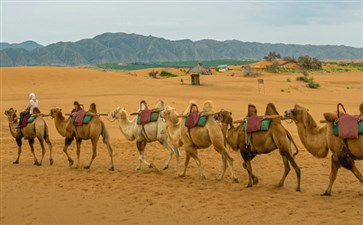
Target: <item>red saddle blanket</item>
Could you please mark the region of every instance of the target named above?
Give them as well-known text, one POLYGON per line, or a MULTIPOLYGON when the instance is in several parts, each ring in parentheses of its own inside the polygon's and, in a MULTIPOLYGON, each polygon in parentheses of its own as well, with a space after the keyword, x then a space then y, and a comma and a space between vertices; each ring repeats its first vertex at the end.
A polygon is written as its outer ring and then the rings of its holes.
POLYGON ((359 116, 357 115, 350 115, 344 114, 346 115, 342 115, 339 119, 338 128, 339 126, 339 137, 343 139, 354 139, 358 138, 358 124, 359 116))
POLYGON ((190 112, 187 118, 186 127, 190 129, 191 128, 195 127, 198 123, 199 118, 201 114, 201 112, 197 111, 192 111, 194 112, 190 112))
POLYGON ((83 110, 79 110, 81 111, 76 112, 74 118, 74 122, 72 123, 76 126, 80 126, 83 125, 83 120, 86 115, 87 112, 83 110))
POLYGON ((251 115, 253 116, 248 117, 247 123, 247 127, 246 129, 247 133, 251 133, 253 132, 260 131, 261 127, 261 123, 263 119, 263 116, 251 115))
POLYGON ((140 111, 140 123, 138 124, 143 125, 144 125, 150 122, 151 122, 151 118, 152 110, 147 109, 143 109, 145 110, 140 111))
POLYGON ((20 128, 22 128, 26 126, 27 126, 29 118, 31 117, 31 114, 27 114, 23 116, 20 126, 20 128))

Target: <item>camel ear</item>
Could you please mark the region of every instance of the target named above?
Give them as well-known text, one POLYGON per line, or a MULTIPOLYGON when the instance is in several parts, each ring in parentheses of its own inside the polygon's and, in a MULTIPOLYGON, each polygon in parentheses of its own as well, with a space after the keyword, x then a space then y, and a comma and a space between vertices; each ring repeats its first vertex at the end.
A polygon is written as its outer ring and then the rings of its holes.
POLYGON ((331 112, 327 113, 325 113, 323 114, 326 121, 331 122, 335 122, 338 118, 336 114, 331 112))
POLYGON ((230 112, 230 115, 232 115, 232 112, 230 112))
POLYGON ((58 109, 60 110, 61 113, 62 111, 62 109, 58 109))

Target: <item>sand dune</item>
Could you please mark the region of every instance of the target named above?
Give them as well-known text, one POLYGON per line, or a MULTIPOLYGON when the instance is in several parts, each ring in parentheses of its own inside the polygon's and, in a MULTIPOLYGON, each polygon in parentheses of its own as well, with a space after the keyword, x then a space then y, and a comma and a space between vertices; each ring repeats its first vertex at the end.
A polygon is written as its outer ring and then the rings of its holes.
MULTIPOLYGON (((228 173, 223 181, 216 181, 222 165, 219 155, 211 148, 199 151, 207 179, 201 181, 196 163, 191 161, 186 178, 179 178, 174 170, 175 162, 174 157, 169 169, 159 174, 144 166, 141 171, 134 171, 139 161, 135 143, 126 141, 116 123, 104 120, 111 137, 111 144, 114 150, 115 172, 107 171, 109 159, 105 145, 100 140, 98 154, 90 170, 69 169, 66 157, 62 151, 64 141, 55 129, 54 122, 49 118, 45 118, 50 128, 50 138, 53 143, 54 165, 50 167, 48 151, 42 167, 34 167, 28 143, 24 142, 19 166, 12 164, 17 154, 17 146, 9 132, 6 117, 1 115, 1 207, 0 224, 171 224, 360 224, 363 219, 363 187, 350 171, 341 169, 333 188, 333 197, 321 197, 329 182, 330 164, 330 155, 324 159, 316 159, 304 149, 297 135, 296 126, 287 122, 282 123, 292 134, 300 149, 296 160, 302 171, 301 193, 295 192, 296 177, 293 171, 289 174, 283 188, 275 187, 283 173, 283 163, 277 151, 267 155, 258 156, 251 162, 255 173, 261 180, 257 186, 247 189, 248 176, 242 165, 242 160, 238 152, 230 152, 235 160, 235 171, 240 183, 232 184, 228 173)), ((154 105, 159 98, 182 112, 191 98, 200 104, 209 99, 215 103, 215 111, 222 108, 232 111, 235 119, 242 118, 247 112, 247 103, 254 103, 262 114, 268 102, 273 102, 280 113, 297 103, 309 108, 312 115, 316 120, 322 119, 322 113, 335 110, 337 103, 342 102, 349 113, 358 115, 358 104, 363 101, 363 73, 359 71, 313 74, 316 81, 321 84, 321 89, 307 89, 305 84, 294 80, 297 74, 262 74, 261 78, 265 79, 264 91, 258 92, 256 78, 243 77, 242 72, 235 70, 211 76, 201 76, 201 87, 191 86, 189 76, 183 76, 184 85, 180 84, 180 77, 165 79, 153 79, 146 77, 149 70, 126 72, 106 72, 81 68, 43 67, 19 67, 15 68, 1 68, 1 112, 11 107, 20 111, 26 106, 28 94, 35 91, 39 100, 41 110, 47 114, 51 107, 57 106, 70 112, 73 100, 78 100, 88 108, 89 103, 95 102, 99 112, 110 112, 118 106, 125 107, 128 112, 136 111, 141 98, 154 105)), ((169 153, 158 144, 152 143, 146 147, 145 158, 161 168, 169 153)), ((90 141, 84 141, 81 154, 81 164, 87 163, 92 154, 90 141)), ((75 158, 75 143, 68 152, 75 158)), ((40 156, 40 144, 35 142, 36 153, 40 156)), ((358 161, 357 166, 362 173, 363 163, 358 161)), ((167 69, 180 75, 179 69, 167 69)), ((182 163, 185 155, 182 148, 182 163)))

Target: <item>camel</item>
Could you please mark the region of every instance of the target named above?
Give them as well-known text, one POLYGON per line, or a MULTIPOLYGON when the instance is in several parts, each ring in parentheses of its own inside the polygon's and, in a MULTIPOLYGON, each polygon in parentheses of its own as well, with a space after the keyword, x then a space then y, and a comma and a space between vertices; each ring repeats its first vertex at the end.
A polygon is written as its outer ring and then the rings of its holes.
MULTIPOLYGON (((307 109, 296 104, 293 109, 289 109, 285 111, 285 118, 292 119, 296 123, 300 139, 307 150, 314 156, 320 158, 326 157, 330 149, 332 153, 331 160, 331 166, 330 181, 328 187, 322 196, 331 196, 332 187, 337 175, 338 169, 342 166, 339 159, 339 155, 341 151, 343 141, 338 137, 333 135, 332 130, 332 124, 337 118, 336 113, 327 113, 323 115, 329 123, 319 127, 313 118, 309 113, 307 109)), ((352 153, 356 159, 363 159, 363 137, 361 134, 358 139, 348 140, 348 145, 352 153)), ((351 171, 357 177, 360 182, 363 182, 362 176, 356 167, 353 160, 346 168, 351 171)))
POLYGON ((33 122, 22 128, 16 128, 18 124, 18 118, 16 114, 16 110, 12 108, 8 109, 10 110, 6 110, 4 114, 8 117, 9 121, 9 129, 11 134, 16 140, 18 147, 18 155, 17 159, 12 163, 19 164, 19 161, 22 150, 21 148, 22 144, 22 138, 28 140, 34 159, 34 165, 41 166, 45 153, 44 140, 49 147, 50 153, 50 165, 53 165, 52 150, 52 144, 49 138, 48 125, 44 120, 38 108, 34 109, 34 115, 36 115, 36 119, 33 122), (33 144, 36 137, 39 141, 42 149, 42 156, 39 162, 35 155, 34 148, 33 144))
POLYGON ((100 135, 103 137, 103 141, 106 145, 110 158, 110 163, 109 170, 112 171, 114 170, 113 158, 112 153, 112 148, 110 144, 109 135, 103 122, 97 114, 96 106, 95 103, 91 103, 89 111, 93 114, 91 120, 88 124, 84 124, 80 126, 74 126, 71 122, 71 117, 66 118, 64 117, 60 108, 54 108, 50 110, 50 115, 54 120, 55 126, 59 134, 63 137, 65 137, 65 144, 63 150, 68 159, 69 165, 70 168, 75 163, 68 153, 68 146, 72 143, 73 139, 76 139, 77 149, 77 164, 76 168, 80 168, 80 149, 82 140, 86 140, 91 139, 92 145, 92 156, 90 161, 88 165, 83 167, 86 169, 90 169, 92 163, 96 157, 97 153, 97 146, 100 135))
MULTIPOLYGON (((111 116, 113 119, 118 121, 120 130, 127 140, 132 141, 136 140, 136 144, 139 156, 139 163, 135 170, 141 170, 141 165, 142 163, 146 164, 149 168, 153 168, 154 170, 159 171, 157 167, 153 163, 149 163, 144 157, 144 153, 147 143, 149 143, 157 141, 169 151, 169 155, 167 160, 163 167, 163 171, 164 170, 168 169, 170 161, 175 151, 176 158, 176 163, 175 170, 179 169, 178 168, 179 160, 179 150, 171 146, 168 141, 166 131, 166 124, 163 118, 161 118, 162 110, 160 113, 158 118, 156 122, 151 122, 143 126, 138 124, 137 123, 137 115, 129 121, 127 111, 119 106, 112 112, 111 116)), ((156 103, 155 109, 164 110, 164 103, 161 99, 156 103)), ((144 107, 146 105, 140 104, 144 107)), ((142 108, 140 108, 139 112, 142 108)))
MULTIPOLYGON (((223 164, 222 168, 222 172, 218 179, 218 180, 222 180, 224 176, 225 172, 227 168, 227 162, 230 167, 231 177, 233 183, 238 183, 238 180, 234 173, 233 158, 229 154, 226 149, 224 145, 224 141, 223 134, 218 123, 214 120, 213 103, 210 101, 206 101, 203 107, 203 111, 207 113, 208 118, 204 127, 196 127, 189 129, 184 125, 187 119, 184 115, 179 124, 180 134, 181 143, 182 142, 186 152, 186 155, 184 171, 178 176, 185 177, 189 162, 191 157, 195 160, 200 170, 200 175, 202 179, 206 179, 200 160, 198 156, 198 149, 202 149, 207 148, 212 145, 217 152, 221 155, 223 164)), ((174 123, 174 130, 178 131, 177 130, 178 123, 176 118, 178 115, 175 111, 173 114, 172 119, 169 121, 174 123)), ((190 110, 192 106, 196 105, 195 101, 191 101, 188 106, 184 113, 185 116, 190 110)), ((177 132, 176 136, 180 135, 177 132)), ((168 117, 165 119, 168 120, 168 117)))
MULTIPOLYGON (((253 185, 258 183, 258 179, 252 172, 251 160, 258 154, 266 154, 278 149, 283 161, 285 170, 281 179, 277 187, 282 187, 290 170, 289 162, 296 172, 297 180, 297 186, 296 191, 300 191, 300 186, 301 174, 300 169, 293 157, 299 152, 294 141, 290 133, 282 126, 280 117, 275 117, 271 118, 271 123, 269 129, 266 131, 259 131, 252 133, 250 143, 251 147, 250 151, 246 149, 246 137, 245 133, 242 129, 244 121, 243 121, 236 127, 234 127, 232 117, 230 112, 223 110, 215 115, 222 124, 222 130, 227 131, 224 135, 229 146, 234 150, 240 150, 244 162, 243 166, 248 171, 249 177, 249 181, 247 187, 252 187, 253 185), (292 155, 291 142, 295 145, 297 152, 292 155), (228 127, 223 129, 226 125, 228 127)), ((272 103, 269 103, 266 109, 265 116, 279 115, 275 107, 272 103)))

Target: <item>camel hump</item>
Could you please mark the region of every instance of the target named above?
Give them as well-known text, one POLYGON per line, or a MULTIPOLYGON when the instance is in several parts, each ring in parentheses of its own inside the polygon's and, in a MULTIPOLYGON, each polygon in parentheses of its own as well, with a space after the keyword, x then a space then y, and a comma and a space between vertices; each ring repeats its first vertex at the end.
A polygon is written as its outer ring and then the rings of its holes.
POLYGON ((265 115, 279 115, 279 114, 274 104, 272 103, 268 103, 266 107, 265 115))
POLYGON ((41 113, 38 107, 35 107, 33 110, 33 114, 37 114, 41 113))
POLYGON ((205 100, 203 107, 203 111, 212 112, 213 112, 214 106, 213 102, 209 100, 207 100, 206 102, 205 100))
POLYGON ((93 113, 97 113, 96 104, 95 103, 91 103, 88 111, 93 113))

